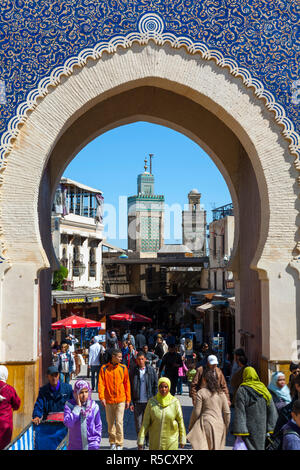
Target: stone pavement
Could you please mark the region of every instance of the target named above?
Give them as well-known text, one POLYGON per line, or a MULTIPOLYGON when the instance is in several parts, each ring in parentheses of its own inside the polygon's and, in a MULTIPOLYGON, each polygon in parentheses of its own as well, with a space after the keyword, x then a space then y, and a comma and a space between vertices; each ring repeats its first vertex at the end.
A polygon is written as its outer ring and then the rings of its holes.
MULTIPOLYGON (((135 428, 133 411, 125 410, 124 419, 124 450, 128 449, 132 450, 137 449, 137 444, 136 442, 137 438, 135 428)), ((186 384, 183 384, 183 395, 176 395, 180 402, 182 407, 183 414, 186 430, 188 429, 189 420, 192 412, 192 404, 191 399, 188 394, 188 388, 186 384)), ((100 449, 106 450, 110 449, 110 446, 108 438, 108 432, 104 408, 99 401, 97 392, 92 392, 92 398, 99 404, 103 428, 101 445, 100 449)), ((76 380, 81 378, 91 383, 90 378, 87 378, 87 366, 82 366, 80 374, 79 374, 76 379, 70 382, 73 387, 76 380)), ((228 432, 225 450, 231 450, 234 442, 234 437, 228 432)), ((185 449, 192 450, 190 443, 186 443, 185 449)))

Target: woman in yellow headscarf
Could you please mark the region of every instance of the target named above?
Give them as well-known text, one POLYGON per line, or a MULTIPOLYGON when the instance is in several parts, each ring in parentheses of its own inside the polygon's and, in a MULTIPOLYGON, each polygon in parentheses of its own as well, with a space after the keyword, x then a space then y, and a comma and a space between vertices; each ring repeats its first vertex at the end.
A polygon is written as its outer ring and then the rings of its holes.
POLYGON ((149 432, 149 450, 178 450, 178 442, 180 443, 180 447, 183 448, 186 442, 186 434, 181 406, 179 400, 175 397, 171 395, 170 390, 171 385, 170 380, 166 377, 161 377, 158 382, 158 391, 157 395, 149 400, 146 407, 141 428, 138 437, 138 448, 142 450, 146 434, 149 432))
POLYGON ((242 438, 249 450, 264 450, 266 437, 267 433, 273 433, 278 415, 276 408, 271 395, 266 386, 260 381, 257 373, 253 367, 245 367, 243 374, 243 381, 236 393, 233 430, 233 434, 242 438))

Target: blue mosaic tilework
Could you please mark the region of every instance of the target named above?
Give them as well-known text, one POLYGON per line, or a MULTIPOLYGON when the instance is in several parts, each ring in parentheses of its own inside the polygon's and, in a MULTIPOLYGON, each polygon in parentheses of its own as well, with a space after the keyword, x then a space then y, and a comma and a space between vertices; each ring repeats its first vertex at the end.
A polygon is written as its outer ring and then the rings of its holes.
POLYGON ((0 80, 3 84, 0 105, 0 136, 7 130, 10 120, 15 116, 18 106, 25 101, 29 92, 56 67, 64 64, 68 58, 79 54, 83 49, 92 47, 100 41, 137 31, 140 18, 147 12, 157 13, 162 19, 162 29, 167 32, 205 43, 209 48, 219 51, 227 58, 231 58, 250 72, 251 76, 258 79, 284 109, 288 118, 293 122, 296 132, 300 129, 299 116, 300 89, 298 63, 299 65, 299 30, 300 6, 297 0, 126 0, 110 0, 106 1, 86 0, 0 0, 0 80))

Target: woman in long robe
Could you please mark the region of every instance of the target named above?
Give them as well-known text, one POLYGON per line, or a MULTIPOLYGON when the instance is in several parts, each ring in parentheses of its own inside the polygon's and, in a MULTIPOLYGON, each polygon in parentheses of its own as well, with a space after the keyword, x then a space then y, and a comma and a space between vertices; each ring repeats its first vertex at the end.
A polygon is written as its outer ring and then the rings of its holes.
POLYGON ((225 445, 227 432, 230 422, 230 410, 227 398, 224 392, 223 392, 213 371, 208 370, 204 377, 204 386, 197 392, 196 399, 196 403, 191 416, 189 426, 189 433, 187 437, 191 444, 194 450, 223 450, 225 445))
POLYGON ((18 410, 20 406, 21 401, 16 392, 14 388, 6 383, 8 376, 8 369, 4 366, 0 366, 0 450, 4 449, 10 442, 11 440, 13 429, 13 411, 18 410))
POLYGON ((254 368, 250 367, 245 367, 243 374, 243 381, 236 394, 233 430, 233 435, 241 437, 244 441, 248 450, 264 450, 267 433, 273 434, 278 414, 271 395, 266 386, 260 380, 254 368))
POLYGON ((149 450, 178 450, 178 442, 180 443, 180 447, 183 448, 186 442, 186 435, 181 406, 179 400, 170 393, 171 383, 167 377, 161 377, 158 382, 158 392, 156 396, 151 398, 148 402, 145 411, 141 428, 138 437, 138 448, 142 450, 146 434, 149 432, 149 450))

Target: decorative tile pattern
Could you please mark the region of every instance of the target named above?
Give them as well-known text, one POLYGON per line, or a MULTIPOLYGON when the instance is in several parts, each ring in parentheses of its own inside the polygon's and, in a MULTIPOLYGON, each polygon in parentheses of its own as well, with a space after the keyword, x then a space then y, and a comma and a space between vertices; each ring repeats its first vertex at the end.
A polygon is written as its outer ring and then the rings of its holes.
POLYGON ((2 0, 0 8, 0 80, 5 81, 5 98, 0 103, 1 164, 10 149, 10 138, 18 133, 18 125, 25 120, 27 111, 35 106, 37 97, 46 93, 49 83, 59 83, 61 75, 71 73, 75 62, 84 65, 88 57, 99 58, 103 50, 114 51, 117 45, 129 47, 133 37, 145 44, 151 36, 158 44, 169 39, 175 48, 185 44, 191 53, 201 52, 203 58, 213 59, 222 67, 228 66, 233 75, 241 75, 246 86, 254 86, 257 96, 265 98, 267 106, 275 111, 277 120, 283 124, 285 136, 290 140, 292 153, 299 156, 299 88, 298 84, 299 40, 299 19, 300 7, 297 0, 127 0, 96 1, 92 0, 2 0))
POLYGON ((160 247, 160 225, 158 217, 154 217, 148 216, 150 217, 141 217, 141 252, 157 252, 160 247))

